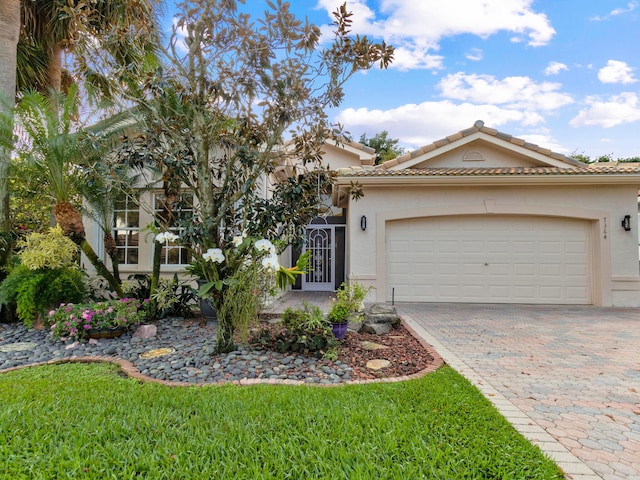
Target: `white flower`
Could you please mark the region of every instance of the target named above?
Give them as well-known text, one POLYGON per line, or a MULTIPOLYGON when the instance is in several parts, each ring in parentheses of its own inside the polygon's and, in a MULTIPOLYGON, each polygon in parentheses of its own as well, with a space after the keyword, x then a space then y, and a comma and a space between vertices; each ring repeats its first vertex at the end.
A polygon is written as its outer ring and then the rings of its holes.
POLYGON ((271 255, 275 255, 276 251, 275 247, 274 246, 269 240, 265 239, 262 239, 255 242, 255 248, 259 251, 265 252, 269 252, 271 255))
POLYGON ((155 240, 159 242, 160 243, 170 242, 174 242, 179 239, 179 236, 174 234, 170 232, 162 232, 157 235, 156 234, 155 240))
POLYGON ((243 240, 243 236, 234 236, 232 241, 234 246, 237 247, 238 247, 242 244, 243 240))
POLYGON ((225 259, 224 255, 221 249, 217 248, 209 248, 202 256, 204 259, 215 263, 222 263, 225 259))
POLYGON ((280 267, 277 255, 273 254, 270 254, 270 255, 263 258, 262 261, 262 265, 267 271, 271 271, 279 269, 280 267))

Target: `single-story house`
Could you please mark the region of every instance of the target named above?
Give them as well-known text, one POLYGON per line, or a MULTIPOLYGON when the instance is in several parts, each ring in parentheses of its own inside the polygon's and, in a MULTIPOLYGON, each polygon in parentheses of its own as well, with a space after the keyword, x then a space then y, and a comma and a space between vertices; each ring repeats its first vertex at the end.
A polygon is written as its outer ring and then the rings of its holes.
MULTIPOLYGON (((485 126, 481 120, 467 129, 375 167, 375 151, 357 143, 328 141, 323 149, 323 165, 339 172, 332 198, 322 198, 318 216, 309 224, 304 249, 312 249, 312 268, 293 289, 330 291, 353 279, 372 288, 368 301, 463 302, 549 304, 588 304, 608 306, 640 306, 640 287, 638 231, 638 193, 640 186, 640 164, 586 164, 485 126), (347 192, 354 183, 363 189, 364 197, 354 202, 347 192)), ((152 236, 147 228, 162 190, 144 189, 137 200, 123 199, 117 203, 113 231, 121 261, 119 266, 123 279, 131 274, 151 272, 152 236)), ((181 246, 169 245, 163 249, 162 272, 167 275, 183 272, 189 258, 181 246)), ((295 172, 295 163, 284 164, 265 182, 266 188, 295 172)), ((99 229, 87 221, 87 236, 107 262, 99 229)), ((280 262, 293 264, 301 252, 290 249, 283 254, 280 262)))
POLYGON ((640 306, 640 284, 638 242, 638 190, 640 186, 640 166, 631 164, 586 164, 485 126, 478 120, 472 127, 378 166, 340 169, 333 202, 346 210, 346 269, 349 278, 373 287, 369 301, 514 303, 541 304, 589 304, 607 306, 640 306), (356 202, 349 198, 348 187, 358 181, 365 196, 356 202))

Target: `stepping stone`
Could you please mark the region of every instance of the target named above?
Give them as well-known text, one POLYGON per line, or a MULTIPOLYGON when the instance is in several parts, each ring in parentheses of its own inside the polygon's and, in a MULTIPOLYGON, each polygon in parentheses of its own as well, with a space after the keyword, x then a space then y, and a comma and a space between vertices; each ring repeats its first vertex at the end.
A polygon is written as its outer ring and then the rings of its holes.
POLYGON ((375 370, 380 370, 387 367, 391 366, 391 362, 387 360, 383 359, 375 359, 367 362, 366 366, 368 369, 375 370))
POLYGON ((33 342, 15 342, 17 343, 8 344, 0 346, 0 352, 10 352, 30 350, 34 349, 38 345, 33 342))
POLYGON ((385 349, 390 348, 387 346, 368 341, 363 341, 359 343, 363 349, 370 351, 385 349))
POLYGON ((150 350, 141 354, 140 353, 140 358, 146 359, 158 357, 170 354, 175 352, 175 348, 160 348, 156 349, 150 350))

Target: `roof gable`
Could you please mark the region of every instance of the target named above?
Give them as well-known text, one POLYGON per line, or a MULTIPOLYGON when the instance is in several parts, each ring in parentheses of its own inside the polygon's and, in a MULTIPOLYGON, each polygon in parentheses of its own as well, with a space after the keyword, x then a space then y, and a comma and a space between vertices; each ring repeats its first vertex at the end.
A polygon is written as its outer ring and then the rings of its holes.
POLYGON ((585 167, 582 163, 572 158, 538 146, 512 136, 484 126, 484 122, 478 120, 471 128, 464 130, 392 160, 384 163, 379 168, 387 170, 420 169, 442 168, 471 169, 485 168, 550 167, 566 168, 585 167))

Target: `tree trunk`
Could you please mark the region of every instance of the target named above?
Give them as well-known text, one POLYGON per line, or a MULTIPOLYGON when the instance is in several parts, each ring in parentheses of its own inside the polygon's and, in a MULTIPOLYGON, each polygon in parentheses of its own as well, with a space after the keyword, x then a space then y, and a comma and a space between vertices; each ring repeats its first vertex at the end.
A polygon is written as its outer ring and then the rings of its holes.
POLYGON ((89 243, 84 238, 77 243, 82 251, 96 270, 98 274, 107 280, 112 290, 121 298, 124 296, 121 285, 98 256, 97 255, 89 243))
POLYGON ((234 351, 236 347, 233 337, 235 332, 235 328, 234 319, 229 317, 219 305, 216 305, 216 309, 218 318, 218 325, 216 343, 215 354, 222 354, 234 351))
POLYGON ((60 201, 54 207, 54 214, 57 222, 60 226, 65 236, 69 237, 75 243, 79 246, 90 262, 95 268, 98 274, 107 280, 112 290, 116 292, 119 297, 123 297, 123 292, 120 283, 112 273, 108 269, 104 263, 98 256, 85 238, 85 232, 81 214, 77 210, 70 202, 60 201))
MULTIPOLYGON (((162 249, 163 245, 157 242, 154 237, 153 242, 153 257, 152 272, 150 286, 150 297, 155 293, 158 287, 159 282, 162 259, 162 249)), ((158 314, 157 303, 154 299, 150 298, 150 316, 154 317, 158 314)))
MULTIPOLYGON (((16 88, 17 46, 20 28, 20 0, 0 0, 0 112, 9 113, 7 109, 12 108, 15 102, 16 88)), ((6 274, 3 267, 9 263, 13 249, 13 242, 11 236, 10 195, 8 174, 11 161, 11 149, 0 147, 0 247, 0 282, 4 279, 6 274)), ((10 308, 2 308, 0 312, 0 321, 11 321, 10 308)))
POLYGON ((57 48, 52 50, 50 54, 48 66, 48 86, 56 92, 61 92, 62 70, 62 54, 63 52, 61 48, 57 48))

